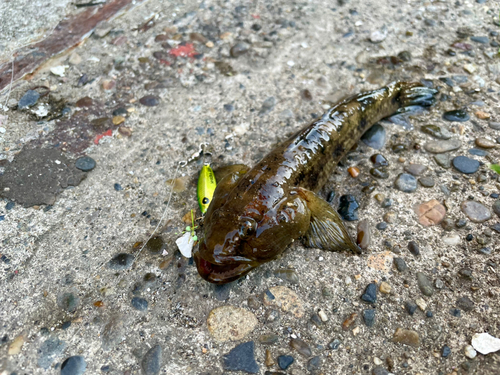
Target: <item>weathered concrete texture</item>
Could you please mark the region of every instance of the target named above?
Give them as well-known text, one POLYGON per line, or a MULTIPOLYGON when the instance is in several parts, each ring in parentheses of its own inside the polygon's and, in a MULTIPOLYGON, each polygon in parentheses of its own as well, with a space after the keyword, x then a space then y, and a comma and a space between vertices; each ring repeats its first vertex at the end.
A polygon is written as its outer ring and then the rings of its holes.
POLYGON ((70 186, 76 186, 85 178, 86 174, 75 167, 74 162, 70 160, 58 150, 52 149, 28 149, 20 152, 11 163, 6 166, 5 172, 0 178, 0 196, 7 199, 21 204, 25 207, 30 207, 36 205, 53 205, 57 195, 61 190, 70 186))
MULTIPOLYGON (((224 374, 224 359, 235 347, 246 352, 249 371, 279 371, 277 364, 265 367, 266 349, 274 360, 282 354, 295 357, 289 372, 300 374, 312 370, 329 374, 383 373, 381 366, 396 374, 499 374, 498 353, 467 355, 465 349, 477 332, 500 337, 499 279, 500 246, 497 215, 482 223, 472 222, 460 208, 462 201, 479 202, 490 210, 499 191, 498 176, 487 165, 500 159, 497 148, 483 150, 479 171, 466 177, 452 168, 441 168, 434 160, 434 155, 468 156, 477 136, 497 140, 500 64, 497 56, 498 8, 496 2, 456 1, 284 1, 170 2, 150 0, 113 21, 68 54, 56 57, 27 81, 19 81, 7 102, 7 91, 0 96, 0 180, 14 180, 10 165, 30 149, 56 150, 70 160, 89 154, 97 165, 79 185, 60 191, 53 205, 28 208, 3 200, 0 209, 0 374, 58 374, 62 364, 86 366, 86 374, 139 374, 145 371, 173 374, 224 374), (377 152, 362 142, 347 155, 320 194, 337 208, 340 196, 351 195, 359 202, 358 217, 370 222, 370 239, 365 256, 353 256, 305 248, 296 241, 280 258, 260 267, 228 288, 215 288, 201 279, 192 263, 177 252, 175 242, 190 220, 189 210, 197 208, 195 182, 202 160, 178 168, 179 162, 190 158, 203 142, 209 142, 213 167, 234 163, 254 164, 277 143, 315 119, 333 102, 351 94, 385 85, 395 79, 420 81, 440 88, 439 101, 431 110, 411 117, 415 131, 384 121, 385 143, 377 152), (240 341, 218 341, 211 336, 206 323, 211 310, 228 304, 251 312, 258 322, 240 341), (435 186, 407 193, 394 189, 394 181, 411 163, 429 167, 421 176, 435 179, 435 186), (424 146, 436 138, 420 130, 423 125, 436 125, 453 134, 456 144, 444 154, 430 154, 424 146), (51 90, 32 107, 19 110, 15 106, 27 91, 41 85, 51 90), (439 204, 439 214, 420 222, 413 208, 430 201, 439 204), (383 179, 372 175, 370 155, 381 152, 388 161, 383 179), (366 305, 361 298, 368 284, 387 283, 373 304, 366 305), (464 122, 446 121, 443 112, 465 108, 471 119, 464 122), (165 245, 155 251, 143 247, 156 227, 165 245), (60 100, 55 118, 43 115, 39 107, 60 100), (363 310, 375 309, 374 325, 367 328, 363 310), (424 273, 429 292, 423 295, 416 274, 424 273), (393 340, 398 328, 411 334, 398 342, 393 340), (408 251, 410 240, 419 244, 418 257, 408 251), (360 169, 355 179, 346 172, 350 166, 360 169), (404 305, 427 306, 408 313, 404 305), (441 357, 444 345, 451 349, 451 355, 441 357), (168 205, 172 182, 176 188, 168 205)), ((61 20, 62 12, 55 12, 47 27, 61 20)), ((348 222, 347 228, 354 238, 357 222, 348 222)), ((49 184, 59 190, 67 181, 49 184)), ((229 368, 244 368, 237 360, 229 368)))

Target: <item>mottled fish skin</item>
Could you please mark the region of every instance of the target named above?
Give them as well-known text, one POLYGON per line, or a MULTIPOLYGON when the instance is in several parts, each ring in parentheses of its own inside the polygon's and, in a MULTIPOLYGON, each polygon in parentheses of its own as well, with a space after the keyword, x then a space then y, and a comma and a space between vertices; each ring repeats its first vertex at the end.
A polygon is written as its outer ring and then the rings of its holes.
MULTIPOLYGON (((346 237, 329 250, 343 249, 354 252, 359 250, 351 241, 341 221, 315 194, 326 182, 337 164, 358 141, 365 131, 378 121, 408 107, 415 106, 430 106, 434 101, 435 90, 429 89, 415 83, 396 82, 380 89, 359 94, 335 105, 320 118, 298 132, 274 149, 250 170, 244 166, 235 166, 232 172, 223 178, 215 191, 213 200, 206 214, 204 225, 204 237, 194 255, 200 275, 208 281, 221 284, 232 281, 246 274, 252 269, 277 257, 296 239, 310 235, 314 220, 318 224, 318 217, 330 216, 329 222, 338 228, 340 237, 346 237)), ((318 247, 319 241, 313 239, 305 242, 318 247)))

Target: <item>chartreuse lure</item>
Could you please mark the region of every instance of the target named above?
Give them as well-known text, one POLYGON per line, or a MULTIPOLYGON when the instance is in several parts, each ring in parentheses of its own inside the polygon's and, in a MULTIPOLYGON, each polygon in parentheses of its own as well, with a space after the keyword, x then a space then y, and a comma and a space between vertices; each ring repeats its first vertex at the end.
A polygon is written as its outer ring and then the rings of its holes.
POLYGON ((213 196, 216 186, 216 181, 214 173, 210 165, 206 164, 201 169, 198 181, 197 190, 197 197, 200 209, 203 215, 205 214, 209 206, 213 196))

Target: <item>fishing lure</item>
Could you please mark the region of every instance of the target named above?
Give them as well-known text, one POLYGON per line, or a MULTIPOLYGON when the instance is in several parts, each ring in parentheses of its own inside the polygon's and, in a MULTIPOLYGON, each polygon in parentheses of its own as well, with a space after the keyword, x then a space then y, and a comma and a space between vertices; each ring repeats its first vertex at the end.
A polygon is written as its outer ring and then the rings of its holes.
POLYGON ((198 181, 197 190, 197 197, 200 209, 204 215, 207 211, 213 196, 216 186, 216 181, 214 173, 212 169, 209 164, 205 164, 201 169, 198 181))

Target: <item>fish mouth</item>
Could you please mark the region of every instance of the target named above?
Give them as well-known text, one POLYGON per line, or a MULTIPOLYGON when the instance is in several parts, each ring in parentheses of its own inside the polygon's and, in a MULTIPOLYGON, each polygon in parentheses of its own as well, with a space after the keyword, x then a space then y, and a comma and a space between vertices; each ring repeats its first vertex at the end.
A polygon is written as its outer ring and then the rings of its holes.
POLYGON ((204 259, 198 254, 194 254, 194 259, 199 273, 202 278, 211 283, 218 284, 224 284, 236 280, 245 275, 258 265, 256 265, 249 263, 239 263, 217 264, 212 263, 204 259))

